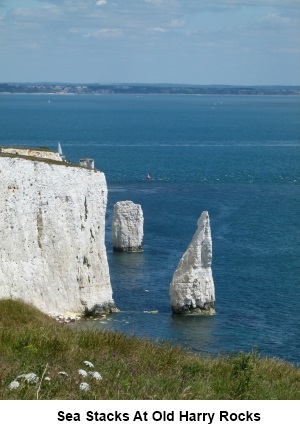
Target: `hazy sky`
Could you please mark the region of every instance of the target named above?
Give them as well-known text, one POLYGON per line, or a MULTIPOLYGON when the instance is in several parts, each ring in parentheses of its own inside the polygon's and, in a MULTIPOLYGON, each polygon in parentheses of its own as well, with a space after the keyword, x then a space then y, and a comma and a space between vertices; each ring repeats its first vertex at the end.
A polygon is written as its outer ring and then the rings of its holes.
POLYGON ((46 81, 115 83, 120 82, 211 84, 236 84, 240 85, 275 84, 300 85, 300 0, 0 0, 0 82, 46 81))

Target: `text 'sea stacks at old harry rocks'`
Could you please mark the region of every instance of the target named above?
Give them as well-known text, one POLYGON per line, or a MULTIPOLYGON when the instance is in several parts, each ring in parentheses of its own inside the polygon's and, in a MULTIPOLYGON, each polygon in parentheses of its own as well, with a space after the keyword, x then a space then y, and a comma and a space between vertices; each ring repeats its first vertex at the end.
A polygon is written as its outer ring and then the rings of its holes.
POLYGON ((87 167, 84 159, 81 166, 63 162, 64 158, 58 153, 46 150, 2 147, 0 151, 0 215, 1 223, 0 236, 1 240, 0 259, 0 298, 21 299, 36 306, 46 313, 52 314, 107 312, 115 310, 112 294, 105 244, 105 216, 107 200, 107 187, 104 173, 87 167))
POLYGON ((203 211, 198 221, 198 227, 189 246, 181 259, 175 272, 170 287, 170 291, 171 305, 173 313, 189 313, 210 314, 214 314, 215 293, 211 267, 212 257, 212 243, 209 216, 207 211, 203 211))

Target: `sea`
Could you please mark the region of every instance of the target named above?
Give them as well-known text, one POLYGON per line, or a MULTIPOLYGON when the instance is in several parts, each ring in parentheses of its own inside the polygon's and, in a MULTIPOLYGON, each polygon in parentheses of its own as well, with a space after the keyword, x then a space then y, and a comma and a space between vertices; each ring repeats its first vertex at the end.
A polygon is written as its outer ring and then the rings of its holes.
POLYGON ((235 96, 155 95, 25 95, 1 94, 0 99, 0 145, 43 146, 56 150, 59 141, 67 160, 73 162, 85 157, 94 158, 96 168, 105 173, 108 189, 108 200, 106 220, 106 244, 114 301, 120 312, 103 319, 79 323, 85 328, 122 332, 130 335, 178 345, 195 353, 211 356, 256 352, 261 356, 285 360, 296 365, 300 362, 300 96, 235 96), (173 274, 195 231, 202 211, 208 211, 211 225, 213 251, 212 268, 216 298, 216 314, 212 316, 177 316, 171 314, 169 288, 173 274), (128 199, 142 206, 144 217, 143 253, 113 253, 111 231, 114 203, 128 199), (153 180, 146 180, 148 173, 153 180))

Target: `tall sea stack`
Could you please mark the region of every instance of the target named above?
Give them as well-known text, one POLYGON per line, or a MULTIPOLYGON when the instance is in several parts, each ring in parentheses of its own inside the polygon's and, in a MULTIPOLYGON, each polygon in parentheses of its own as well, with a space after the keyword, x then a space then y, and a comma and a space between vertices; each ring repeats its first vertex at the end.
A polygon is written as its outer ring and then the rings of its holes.
POLYGON ((170 287, 171 306, 173 314, 187 314, 191 313, 200 314, 214 314, 215 293, 211 267, 212 257, 212 243, 209 216, 207 211, 203 211, 198 221, 198 227, 189 246, 181 259, 175 272, 170 287))

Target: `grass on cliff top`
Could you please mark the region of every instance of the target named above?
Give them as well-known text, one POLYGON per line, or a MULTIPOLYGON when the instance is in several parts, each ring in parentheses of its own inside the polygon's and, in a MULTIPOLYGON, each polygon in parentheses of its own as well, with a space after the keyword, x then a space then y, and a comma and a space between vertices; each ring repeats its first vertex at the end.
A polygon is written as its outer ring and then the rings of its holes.
POLYGON ((224 356, 217 358, 209 358, 193 354, 176 347, 165 344, 159 346, 145 339, 139 339, 118 333, 87 331, 74 331, 70 326, 61 324, 34 308, 19 301, 0 300, 0 399, 137 399, 183 399, 300 399, 300 369, 282 361, 262 358, 255 354, 247 354, 241 353, 234 356, 224 356))
POLYGON ((18 154, 2 153, 0 151, 0 157, 5 158, 15 158, 33 161, 43 163, 49 164, 58 165, 69 167, 75 167, 80 169, 91 170, 89 171, 95 170, 100 171, 102 170, 96 169, 91 169, 82 165, 66 161, 62 161, 46 158, 41 158, 33 156, 30 156, 18 154))
POLYGON ((58 151, 56 151, 45 146, 34 147, 34 146, 29 147, 25 146, 8 145, 4 146, 0 145, 0 150, 1 152, 1 148, 7 149, 10 148, 14 149, 31 150, 35 151, 33 150, 48 152, 52 152, 54 153, 58 151))

